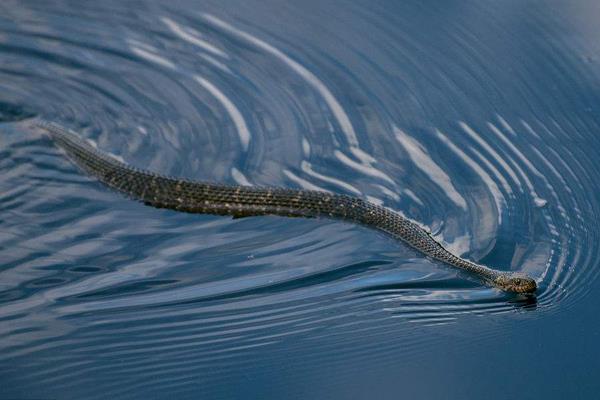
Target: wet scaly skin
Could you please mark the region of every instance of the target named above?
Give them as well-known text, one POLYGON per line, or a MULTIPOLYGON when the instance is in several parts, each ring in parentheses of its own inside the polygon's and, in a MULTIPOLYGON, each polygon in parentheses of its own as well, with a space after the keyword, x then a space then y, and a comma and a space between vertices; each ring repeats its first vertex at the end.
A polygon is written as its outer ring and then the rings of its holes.
POLYGON ((406 243, 427 256, 476 275, 486 283, 507 292, 518 293, 534 293, 537 288, 536 281, 526 275, 495 270, 472 262, 452 254, 421 227, 397 213, 354 196, 332 194, 315 191, 278 188, 263 188, 217 184, 173 178, 132 167, 113 158, 90 145, 74 133, 54 123, 37 120, 36 125, 49 133, 57 146, 63 149, 75 164, 107 185, 153 207, 171 209, 183 212, 224 215, 239 217, 266 215, 276 215, 290 217, 325 217, 358 223, 382 231, 391 236, 406 243))

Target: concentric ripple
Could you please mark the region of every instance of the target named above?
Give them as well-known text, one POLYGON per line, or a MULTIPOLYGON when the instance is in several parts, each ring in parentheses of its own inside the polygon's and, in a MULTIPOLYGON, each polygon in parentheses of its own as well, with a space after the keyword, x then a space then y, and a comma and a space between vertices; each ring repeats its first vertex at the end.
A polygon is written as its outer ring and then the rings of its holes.
MULTIPOLYGON (((597 159, 599 120, 590 107, 597 101, 598 70, 591 35, 569 17, 523 9, 520 19, 501 5, 447 11, 406 1, 401 12, 389 13, 383 5, 320 3, 312 13, 299 5, 229 4, 128 5, 112 1, 97 3, 2 2, 0 12, 0 361, 12 386, 31 395, 70 391, 72 397, 130 397, 160 389, 192 397, 194 384, 210 382, 203 393, 219 398, 232 394, 219 391, 228 371, 238 370, 263 351, 304 353, 324 337, 339 347, 319 347, 324 359, 343 348, 348 358, 364 361, 401 348, 409 357, 439 338, 442 326, 459 323, 465 315, 500 315, 508 320, 539 315, 568 307, 587 294, 598 275, 598 230, 599 202, 594 196, 600 174, 597 159), (295 220, 273 217, 239 219, 181 214, 146 207, 115 194, 77 170, 27 121, 35 115, 63 124, 132 165, 176 176, 236 184, 294 187, 363 196, 420 222, 455 253, 501 270, 522 271, 536 278, 541 288, 536 298, 514 297, 484 286, 470 276, 428 260, 413 251, 366 228, 333 221, 295 220), (555 27, 577 30, 579 41, 560 34, 555 27), (528 35, 514 35, 516 22, 528 35)), ((502 333, 497 326, 489 326, 490 335, 502 333)))

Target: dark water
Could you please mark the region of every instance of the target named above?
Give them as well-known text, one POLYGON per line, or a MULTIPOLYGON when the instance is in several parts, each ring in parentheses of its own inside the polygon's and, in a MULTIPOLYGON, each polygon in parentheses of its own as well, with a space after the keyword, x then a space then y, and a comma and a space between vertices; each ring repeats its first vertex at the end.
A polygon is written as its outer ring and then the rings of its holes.
POLYGON ((596 1, 418 1, 396 2, 266 2, 262 1, 156 2, 3 1, 0 5, 0 398, 213 398, 494 398, 595 398, 600 388, 600 328, 598 317, 600 135, 600 8, 596 1), (465 274, 426 259, 410 249, 368 229, 340 222, 269 217, 239 219, 185 214, 149 208, 112 192, 74 168, 29 121, 35 115, 61 123, 134 165, 177 176, 230 183, 308 188, 358 195, 383 204, 423 223, 454 252, 498 269, 522 271, 537 278, 541 289, 535 299, 516 298, 484 286, 465 274))

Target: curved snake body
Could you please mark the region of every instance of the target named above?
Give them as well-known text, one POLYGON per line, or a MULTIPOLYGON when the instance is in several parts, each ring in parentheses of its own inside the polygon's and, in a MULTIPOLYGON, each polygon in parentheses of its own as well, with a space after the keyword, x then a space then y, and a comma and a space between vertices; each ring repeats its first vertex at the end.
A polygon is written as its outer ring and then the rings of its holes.
POLYGON ((536 281, 520 273, 499 271, 468 261, 449 252, 421 227, 393 211, 353 196, 312 191, 281 188, 261 188, 199 182, 165 176, 130 166, 93 147, 74 133, 54 123, 40 121, 35 124, 48 132, 57 146, 63 149, 75 164, 107 185, 151 206, 192 213, 227 215, 238 217, 269 215, 292 217, 323 217, 355 222, 381 231, 408 244, 428 257, 475 274, 488 284, 509 292, 532 293, 537 289, 536 281))

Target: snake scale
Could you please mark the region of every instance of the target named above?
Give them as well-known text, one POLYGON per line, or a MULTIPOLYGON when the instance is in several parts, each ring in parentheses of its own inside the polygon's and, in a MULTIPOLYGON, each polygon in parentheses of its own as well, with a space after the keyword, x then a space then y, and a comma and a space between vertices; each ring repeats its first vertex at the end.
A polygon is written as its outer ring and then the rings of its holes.
POLYGON ((105 184, 151 206, 191 213, 226 215, 237 217, 268 215, 311 218, 320 217, 349 221, 382 231, 394 238, 402 241, 429 257, 465 271, 471 272, 487 284, 508 292, 521 293, 534 293, 538 287, 535 280, 521 273, 499 271, 472 262, 457 256, 448 251, 420 226, 391 210, 354 196, 296 189, 251 187, 208 183, 170 177, 133 167, 119 161, 89 144, 75 133, 53 122, 39 121, 35 124, 49 133, 55 144, 64 151, 75 164, 105 184))

